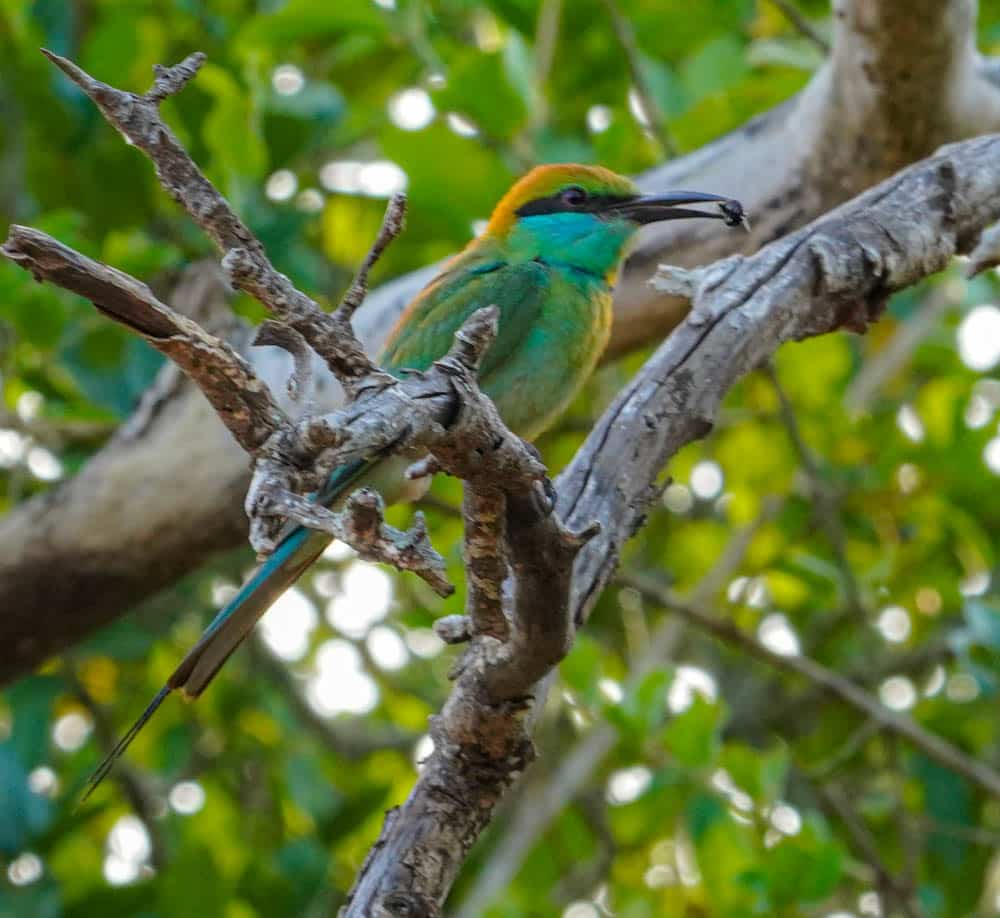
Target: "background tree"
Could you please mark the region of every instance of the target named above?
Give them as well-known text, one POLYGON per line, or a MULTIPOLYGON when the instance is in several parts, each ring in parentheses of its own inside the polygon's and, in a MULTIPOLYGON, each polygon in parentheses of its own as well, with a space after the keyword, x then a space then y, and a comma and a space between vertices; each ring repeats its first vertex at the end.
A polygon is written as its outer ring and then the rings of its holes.
MULTIPOLYGON (((968 282, 955 270, 899 295, 867 339, 833 335, 781 350, 774 368, 753 374, 730 393, 711 437, 674 458, 662 505, 623 556, 622 583, 602 595, 538 724, 536 762, 473 853, 451 901, 462 915, 865 914, 997 914, 996 685, 1000 628, 991 597, 996 525, 989 501, 1000 460, 993 422, 1000 391, 989 373, 1000 359, 992 275, 968 282)), ((973 54, 973 28, 988 53, 1000 11, 968 0, 821 4, 725 2, 699 18, 681 3, 293 3, 283 4, 8 4, 0 37, 4 214, 148 280, 175 305, 240 342, 211 269, 193 268, 210 248, 159 190, 149 167, 36 52, 44 44, 112 84, 142 91, 152 66, 204 49, 210 62, 164 115, 295 282, 336 298, 371 241, 389 192, 408 183, 411 226, 379 266, 384 278, 432 263, 462 243, 518 170, 537 160, 595 160, 631 173, 683 154, 644 176, 646 186, 689 185, 742 196, 756 218, 746 251, 782 236, 946 142, 998 128, 993 62, 973 54)), ((426 748, 427 715, 441 707, 450 659, 429 625, 458 607, 340 552, 266 618, 259 641, 238 657, 198 708, 170 707, 139 741, 114 793, 74 816, 73 795, 104 746, 168 671, 251 560, 244 546, 203 568, 208 554, 244 544, 246 461, 195 391, 160 366, 156 353, 74 299, 3 264, 3 498, 12 508, 0 525, 0 609, 4 811, 0 839, 8 870, 0 906, 12 914, 322 914, 341 903, 388 807, 405 798, 426 748), (169 583, 137 613, 123 614, 169 583)), ((658 261, 705 262, 726 254, 716 238, 653 233, 634 256, 619 296, 614 356, 567 419, 541 446, 553 471, 574 455, 591 424, 677 318, 679 302, 644 285, 658 261)), ((453 579, 461 584, 458 484, 442 479, 424 508, 453 579)), ((375 295, 357 318, 373 342, 416 279, 406 278, 375 295)), ((279 392, 288 358, 264 347, 248 353, 279 392)), ((941 210, 936 198, 913 200, 912 226, 941 210)), ((979 147, 985 173, 1000 174, 992 146, 979 147)), ((889 263, 872 263, 872 277, 896 277, 889 263)), ((236 312, 258 320, 253 303, 236 299, 236 312)))

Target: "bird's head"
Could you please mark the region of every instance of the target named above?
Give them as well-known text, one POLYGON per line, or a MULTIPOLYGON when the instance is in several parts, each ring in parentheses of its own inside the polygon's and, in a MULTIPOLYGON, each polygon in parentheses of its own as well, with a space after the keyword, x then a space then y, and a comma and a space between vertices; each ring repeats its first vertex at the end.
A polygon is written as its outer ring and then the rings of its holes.
POLYGON ((602 167, 570 164, 537 166, 519 180, 498 203, 487 226, 487 235, 506 241, 527 256, 538 257, 610 278, 630 241, 642 225, 673 219, 698 218, 722 219, 730 226, 745 222, 742 207, 734 200, 707 193, 680 191, 644 196, 631 180, 602 167), (703 212, 684 205, 714 203, 715 209, 703 212))

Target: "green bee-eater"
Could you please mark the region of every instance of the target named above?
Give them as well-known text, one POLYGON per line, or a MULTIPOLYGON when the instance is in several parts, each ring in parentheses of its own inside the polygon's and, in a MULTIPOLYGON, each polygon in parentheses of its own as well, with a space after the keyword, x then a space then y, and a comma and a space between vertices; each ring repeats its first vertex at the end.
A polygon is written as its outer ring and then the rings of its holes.
MULTIPOLYGON (((620 261, 642 224, 691 217, 722 218, 732 226, 743 218, 739 203, 711 194, 684 191, 644 197, 632 181, 601 167, 577 165, 551 165, 535 168, 515 184, 497 205, 484 232, 453 258, 403 312, 378 361, 386 370, 427 369, 449 349, 456 331, 477 309, 494 304, 500 309, 498 336, 481 363, 480 382, 510 429, 527 440, 537 437, 561 415, 593 371, 607 343, 612 319, 612 292, 620 261), (709 202, 719 204, 719 210, 705 213, 682 205, 709 202)), ((189 698, 197 698, 264 613, 324 551, 332 536, 300 527, 292 530, 215 618, 160 691, 91 778, 88 796, 172 689, 179 689, 189 698)), ((330 506, 361 484, 375 484, 389 502, 401 496, 401 460, 358 462, 335 470, 317 499, 330 506)))

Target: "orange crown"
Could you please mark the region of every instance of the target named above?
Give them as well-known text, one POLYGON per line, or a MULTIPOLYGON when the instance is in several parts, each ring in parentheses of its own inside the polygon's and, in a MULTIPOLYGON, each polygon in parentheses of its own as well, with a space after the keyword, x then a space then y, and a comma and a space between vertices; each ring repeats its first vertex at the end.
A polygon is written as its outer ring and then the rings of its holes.
POLYGON ((631 180, 603 167, 577 164, 552 164, 535 167, 513 185, 495 207, 487 227, 487 233, 498 236, 504 236, 516 222, 518 209, 530 201, 551 196, 567 186, 578 185, 589 193, 630 195, 638 193, 638 189, 631 180))

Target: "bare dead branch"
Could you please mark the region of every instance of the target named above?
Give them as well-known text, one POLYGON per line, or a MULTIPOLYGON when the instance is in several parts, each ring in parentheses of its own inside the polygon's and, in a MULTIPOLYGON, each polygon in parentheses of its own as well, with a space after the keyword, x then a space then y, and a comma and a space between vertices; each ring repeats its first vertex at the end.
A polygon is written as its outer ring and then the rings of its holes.
MULTIPOLYGON (((842 328, 861 329, 877 319, 889 294, 943 268, 954 255, 971 251, 983 230, 1000 219, 1000 136, 990 135, 943 148, 938 154, 902 172, 807 227, 776 242, 751 257, 736 256, 685 276, 686 289, 693 291, 692 312, 652 356, 609 407, 565 471, 556 479, 557 513, 570 527, 599 518, 603 530, 581 553, 576 562, 573 606, 578 622, 584 619, 615 569, 621 546, 638 530, 657 493, 652 486, 667 460, 685 445, 709 432, 724 393, 742 376, 763 364, 781 344, 842 328)), ((673 284, 678 272, 664 268, 656 282, 673 284)))
POLYGON ((569 650, 573 633, 569 602, 573 558, 594 531, 571 533, 551 514, 549 506, 529 495, 507 492, 507 550, 510 554, 514 588, 507 593, 509 633, 506 641, 467 627, 473 620, 465 615, 450 623, 459 640, 470 639, 453 673, 457 683, 439 715, 431 719, 434 748, 405 804, 390 812, 341 913, 344 917, 394 914, 437 915, 461 865, 477 836, 488 823, 501 796, 535 756, 528 723, 536 685, 569 650))
POLYGON ((402 233, 405 226, 406 199, 404 195, 397 193, 390 198, 379 233, 370 249, 348 291, 338 308, 338 312, 342 321, 349 321, 368 293, 368 280, 370 272, 389 244, 402 233))
POLYGON ((145 153, 153 162, 160 184, 189 214, 195 222, 223 252, 236 248, 251 247, 263 258, 262 247, 224 199, 198 168, 160 116, 159 105, 167 96, 179 92, 203 64, 205 57, 201 52, 188 56, 181 64, 171 68, 157 68, 156 79, 151 90, 143 95, 116 89, 92 77, 68 59, 43 49, 42 53, 57 66, 92 99, 107 121, 121 133, 128 143, 145 153))
POLYGON ((146 285, 116 269, 88 258, 40 231, 13 224, 1 252, 40 281, 48 281, 87 298, 104 314, 142 336, 155 347, 178 364, 199 386, 231 433, 246 451, 253 456, 276 431, 289 423, 285 414, 273 399, 267 387, 259 381, 247 361, 228 344, 205 330, 196 322, 157 300, 146 285))
MULTIPOLYGON (((45 50, 44 54, 75 82, 95 103, 106 120, 152 161, 161 184, 224 254, 223 265, 233 286, 252 295, 280 319, 299 332, 345 385, 356 379, 378 372, 351 330, 349 320, 355 306, 333 315, 323 312, 318 303, 294 287, 289 279, 275 270, 260 243, 221 194, 204 175, 163 120, 158 106, 166 97, 180 91, 195 74, 205 59, 203 54, 193 54, 174 68, 158 68, 154 87, 144 95, 118 90, 93 78, 68 60, 45 50)), ((358 276, 362 285, 347 295, 354 299, 366 285, 368 271, 402 225, 402 198, 392 200, 384 227, 358 276)))
MULTIPOLYGON (((487 868, 480 871, 475 883, 460 905, 456 918, 476 918, 483 914, 509 884, 534 845, 555 818, 575 797, 618 740, 617 728, 604 721, 581 737, 574 746, 560 754, 560 762, 547 779, 528 787, 522 795, 510 824, 491 857, 487 868)), ((689 601, 709 601, 732 577, 741 565, 754 537, 779 509, 780 501, 767 500, 756 520, 736 531, 719 557, 691 593, 689 601)), ((640 657, 634 663, 623 688, 626 696, 633 692, 651 672, 668 666, 685 624, 678 618, 672 616, 660 624, 652 634, 640 657)))
MULTIPOLYGON (((301 334, 289 326, 270 320, 265 320, 258 328, 253 342, 254 346, 277 346, 289 353, 293 360, 293 371, 289 376, 286 386, 290 399, 295 403, 307 397, 312 388, 313 378, 313 354, 301 334)), ((303 405, 303 410, 309 414, 310 405, 303 405)))

